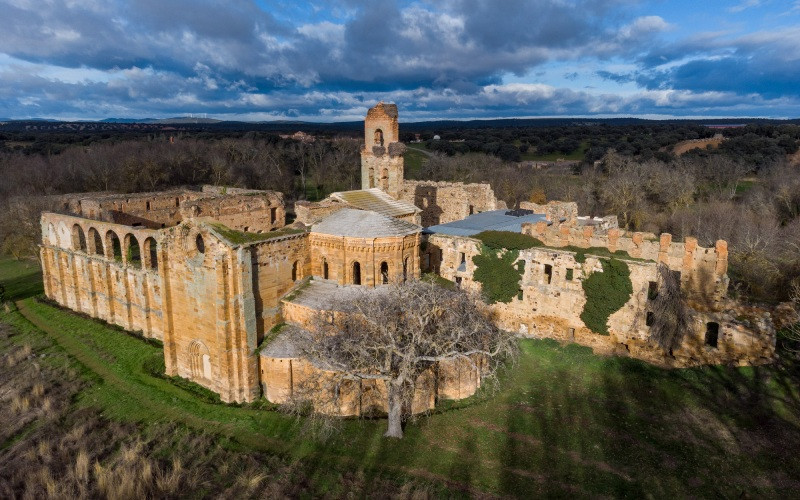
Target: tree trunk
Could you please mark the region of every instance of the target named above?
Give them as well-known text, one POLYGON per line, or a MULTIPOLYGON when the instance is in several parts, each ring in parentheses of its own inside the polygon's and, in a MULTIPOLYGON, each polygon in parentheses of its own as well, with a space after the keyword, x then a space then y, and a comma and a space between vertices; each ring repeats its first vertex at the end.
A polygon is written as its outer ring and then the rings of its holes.
POLYGON ((402 422, 402 383, 389 382, 387 385, 388 393, 388 428, 384 436, 401 439, 403 437, 402 422))

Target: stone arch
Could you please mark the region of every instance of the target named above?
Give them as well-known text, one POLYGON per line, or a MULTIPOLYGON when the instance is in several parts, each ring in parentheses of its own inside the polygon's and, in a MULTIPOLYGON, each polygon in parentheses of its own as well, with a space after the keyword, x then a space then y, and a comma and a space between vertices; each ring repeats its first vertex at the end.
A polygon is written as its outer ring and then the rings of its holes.
POLYGON ((142 268, 142 255, 141 248, 136 237, 132 234, 127 234, 125 237, 125 252, 127 264, 140 269, 142 268))
POLYGON ((190 343, 189 350, 189 361, 192 378, 197 379, 212 380, 212 373, 210 353, 206 345, 202 342, 198 340, 194 340, 190 343))
POLYGON ((205 242, 201 234, 197 233, 195 240, 195 245, 196 249, 200 254, 204 254, 205 252, 205 242))
POLYGON ((374 145, 377 146, 383 146, 384 144, 384 135, 382 129, 379 128, 375 130, 374 135, 374 145))
POLYGON ((109 230, 106 234, 105 249, 107 259, 112 259, 122 263, 124 259, 121 242, 118 236, 113 230, 109 230))
POLYGON ((408 268, 409 258, 405 257, 403 261, 403 281, 406 282, 408 278, 408 268))
POLYGON ((381 262, 380 267, 381 283, 384 284, 388 284, 389 282, 389 268, 388 263, 384 261, 385 262, 381 262))
POLYGON ((323 258, 322 265, 322 269, 323 279, 329 279, 329 266, 327 260, 328 259, 323 258))
POLYGON ((368 170, 368 188, 372 188, 376 187, 375 184, 375 171, 374 167, 370 166, 368 170))
POLYGON ((352 262, 352 284, 358 285, 362 285, 362 272, 360 263, 357 261, 352 262))
POLYGON ((705 345, 714 348, 718 347, 720 325, 716 322, 711 321, 706 323, 706 329, 704 341, 705 345))
POLYGON ((89 237, 88 240, 89 249, 90 253, 97 255, 105 255, 104 250, 103 240, 96 228, 91 227, 88 232, 89 237))
POLYGON ((72 232, 72 244, 73 250, 77 250, 87 252, 87 243, 85 235, 83 228, 77 223, 73 225, 72 232))
POLYGON ((143 250, 142 258, 143 256, 144 266, 146 269, 155 270, 157 271, 158 267, 158 262, 157 245, 153 237, 149 237, 145 239, 142 250, 143 250))
POLYGON ((299 267, 299 261, 294 261, 292 265, 291 277, 293 282, 298 280, 300 278, 299 267))

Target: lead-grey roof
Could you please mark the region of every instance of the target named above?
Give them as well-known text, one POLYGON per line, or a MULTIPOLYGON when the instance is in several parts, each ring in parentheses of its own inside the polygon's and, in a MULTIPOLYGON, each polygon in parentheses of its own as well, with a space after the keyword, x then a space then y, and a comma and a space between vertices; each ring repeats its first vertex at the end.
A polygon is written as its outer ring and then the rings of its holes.
POLYGON ((452 222, 428 227, 422 231, 426 234, 432 234, 436 233, 457 236, 472 236, 481 232, 490 230, 499 231, 507 231, 521 233, 523 223, 534 223, 547 220, 545 214, 531 214, 519 216, 507 215, 510 210, 493 210, 471 215, 462 220, 452 222))
POLYGON ((414 224, 378 213, 372 211, 344 208, 331 214, 312 226, 310 232, 340 236, 370 238, 396 236, 403 236, 420 232, 422 228, 414 224))
POLYGON ((378 188, 371 188, 369 189, 348 191, 331 193, 330 198, 339 200, 359 209, 373 211, 388 216, 393 217, 416 213, 421 210, 412 204, 404 201, 395 199, 378 188))

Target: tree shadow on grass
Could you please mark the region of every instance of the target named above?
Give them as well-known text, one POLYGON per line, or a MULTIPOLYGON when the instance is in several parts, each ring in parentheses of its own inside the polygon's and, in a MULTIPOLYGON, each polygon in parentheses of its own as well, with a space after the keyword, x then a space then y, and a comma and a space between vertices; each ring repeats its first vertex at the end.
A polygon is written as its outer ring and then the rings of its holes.
POLYGON ((32 264, 19 264, 24 270, 11 278, 0 278, 0 282, 5 288, 6 301, 14 301, 23 299, 42 294, 43 290, 42 273, 38 265, 32 264))

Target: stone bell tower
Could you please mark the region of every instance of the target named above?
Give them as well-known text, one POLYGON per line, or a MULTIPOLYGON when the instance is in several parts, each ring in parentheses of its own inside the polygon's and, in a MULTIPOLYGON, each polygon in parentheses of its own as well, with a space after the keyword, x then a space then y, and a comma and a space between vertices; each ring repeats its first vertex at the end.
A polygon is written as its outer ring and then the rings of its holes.
POLYGON ((396 104, 387 104, 380 102, 369 110, 365 119, 365 142, 361 151, 362 189, 379 188, 394 198, 398 198, 402 188, 404 172, 404 158, 405 146, 399 141, 398 113, 396 104))

